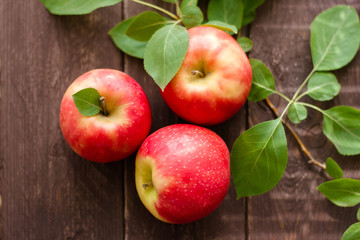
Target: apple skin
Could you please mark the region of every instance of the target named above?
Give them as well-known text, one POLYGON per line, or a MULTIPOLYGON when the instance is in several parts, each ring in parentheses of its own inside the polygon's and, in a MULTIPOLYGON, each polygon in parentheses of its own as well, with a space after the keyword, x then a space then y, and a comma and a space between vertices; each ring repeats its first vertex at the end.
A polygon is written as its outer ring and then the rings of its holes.
POLYGON ((111 69, 96 69, 83 74, 79 77, 69 86, 64 95, 61 103, 60 112, 60 126, 64 137, 73 150, 82 157, 91 161, 103 163, 120 160, 125 158, 135 152, 149 133, 151 125, 151 112, 148 100, 141 86, 132 78, 123 72, 111 69), (100 113, 94 116, 88 117, 81 115, 74 103, 72 95, 80 90, 90 87, 97 89, 101 96, 105 96, 106 106, 109 113, 107 116, 100 113))
POLYGON ((230 158, 229 151, 224 141, 214 132, 206 128, 189 124, 175 124, 160 129, 148 136, 142 144, 136 156, 135 169, 135 181, 138 194, 145 207, 157 218, 165 222, 177 224, 184 224, 198 220, 206 216, 216 209, 223 200, 228 190, 230 179, 230 158))
POLYGON ((190 38, 188 51, 182 65, 177 73, 161 94, 168 106, 180 117, 189 122, 204 125, 214 125, 226 121, 236 113, 245 102, 251 89, 252 79, 252 70, 248 58, 238 43, 228 34, 221 30, 212 27, 204 26, 199 26, 188 30, 190 38), (200 77, 191 73, 195 70, 203 73, 205 77, 200 77))

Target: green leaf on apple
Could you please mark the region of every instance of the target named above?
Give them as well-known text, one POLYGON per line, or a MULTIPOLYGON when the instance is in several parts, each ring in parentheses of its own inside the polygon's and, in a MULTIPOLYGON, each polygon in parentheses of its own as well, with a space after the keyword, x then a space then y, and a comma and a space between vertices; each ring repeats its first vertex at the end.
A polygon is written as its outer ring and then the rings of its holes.
POLYGON ((312 99, 320 101, 327 101, 333 99, 340 92, 341 86, 338 82, 335 75, 333 73, 325 72, 315 72, 311 77, 307 85, 307 91, 304 93, 309 95, 312 99))
POLYGON ((301 122, 303 120, 307 118, 307 110, 304 106, 297 103, 294 103, 289 107, 288 112, 288 117, 293 123, 297 124, 301 122))
POLYGON ((250 93, 248 97, 248 100, 255 102, 257 102, 263 100, 270 95, 274 93, 276 93, 275 86, 275 82, 272 74, 268 68, 267 69, 266 65, 259 60, 255 59, 250 59, 250 63, 253 73, 252 87, 250 93))
POLYGON ((255 19, 256 13, 256 9, 266 1, 264 0, 241 0, 243 1, 244 9, 242 24, 242 26, 245 26, 249 24, 255 19))
POLYGON ((207 15, 209 21, 220 21, 226 23, 230 25, 235 25, 236 29, 240 29, 242 25, 243 13, 244 9, 243 2, 239 0, 210 0, 208 7, 207 15))
POLYGON ((344 233, 341 239, 342 240, 359 240, 360 238, 360 222, 353 224, 344 232, 344 233))
POLYGON ((151 38, 148 43, 145 50, 144 61, 144 67, 147 72, 154 80, 159 87, 164 90, 167 85, 175 75, 181 66, 188 49, 189 41, 189 36, 188 32, 184 27, 174 24, 165 26, 157 31, 151 38))
POLYGON ((125 31, 125 34, 129 37, 139 41, 148 41, 154 33, 165 25, 165 21, 164 17, 157 13, 152 11, 145 11, 136 16, 133 20, 129 25, 125 31))
POLYGON ((237 34, 238 31, 236 27, 233 25, 228 24, 224 22, 213 20, 215 21, 210 21, 203 24, 201 25, 204 26, 208 26, 220 29, 221 30, 232 33, 237 34))
POLYGON ((332 178, 339 179, 343 177, 343 172, 342 170, 335 160, 330 157, 326 159, 326 171, 332 178))
POLYGON ((329 200, 336 205, 342 207, 352 207, 360 203, 360 180, 354 179, 344 178, 340 178, 342 179, 338 179, 325 182, 318 186, 317 189, 329 200))
POLYGON ((352 107, 346 106, 338 106, 322 111, 324 120, 323 121, 323 131, 326 137, 333 143, 340 154, 345 155, 355 155, 360 154, 360 111, 352 107))
POLYGON ((92 88, 87 88, 82 90, 81 90, 76 93, 72 95, 75 105, 81 114, 85 116, 93 116, 99 113, 102 109, 101 105, 100 100, 99 100, 101 96, 99 92, 96 89, 92 88))
POLYGON ((77 15, 88 14, 93 11, 99 8, 114 5, 118 3, 122 2, 122 0, 55 0, 57 1, 51 0, 39 0, 52 14, 61 15, 77 15))
POLYGON ((311 39, 310 37, 312 59, 314 65, 314 69, 324 71, 336 70, 348 64, 353 59, 359 48, 360 40, 360 27, 359 18, 357 12, 353 7, 341 5, 329 9, 319 14, 311 24, 311 39))
POLYGON ((187 28, 191 28, 197 26, 198 26, 202 23, 203 19, 203 15, 201 10, 199 7, 190 5, 185 5, 181 7, 181 18, 182 22, 187 28))
POLYGON ((134 40, 133 38, 128 37, 125 33, 125 31, 129 25, 135 17, 133 17, 125 20, 120 23, 108 32, 117 47, 124 52, 129 55, 138 58, 143 59, 144 57, 145 48, 147 44, 147 42, 134 40))
POLYGON ((234 143, 231 153, 231 170, 237 194, 237 198, 261 194, 270 190, 279 182, 286 168, 287 162, 287 142, 285 132, 280 118, 277 119, 260 123, 242 133, 234 143))
POLYGON ((183 0, 181 3, 181 8, 185 7, 186 6, 197 6, 198 2, 198 0, 183 0))
POLYGON ((237 41, 244 51, 245 52, 249 52, 252 48, 253 44, 252 40, 246 37, 239 37, 238 36, 237 41))

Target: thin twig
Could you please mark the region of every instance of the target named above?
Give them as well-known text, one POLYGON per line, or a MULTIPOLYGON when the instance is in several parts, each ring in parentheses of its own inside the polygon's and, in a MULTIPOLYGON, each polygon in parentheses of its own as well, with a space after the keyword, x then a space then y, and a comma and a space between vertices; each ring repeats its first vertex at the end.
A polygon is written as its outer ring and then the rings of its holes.
MULTIPOLYGON (((323 169, 327 169, 326 168, 325 164, 321 163, 314 158, 298 136, 293 128, 283 119, 281 119, 283 123, 288 129, 296 140, 299 145, 301 149, 310 160, 309 159, 308 163, 313 164, 323 169)), ((268 98, 266 98, 266 102, 268 106, 277 117, 279 117, 280 116, 276 108, 268 98)))

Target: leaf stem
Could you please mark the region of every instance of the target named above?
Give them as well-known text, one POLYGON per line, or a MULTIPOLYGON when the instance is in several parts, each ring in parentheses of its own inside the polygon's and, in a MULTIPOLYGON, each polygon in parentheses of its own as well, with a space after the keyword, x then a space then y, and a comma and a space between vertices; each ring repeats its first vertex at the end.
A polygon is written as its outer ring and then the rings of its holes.
POLYGON ((318 64, 317 66, 312 69, 312 70, 301 85, 300 86, 296 92, 295 93, 291 101, 292 101, 291 104, 295 102, 299 99, 298 97, 300 93, 300 92, 307 83, 311 77, 316 71, 318 64))
POLYGON ((169 11, 168 11, 165 9, 150 3, 139 0, 131 0, 134 2, 150 7, 160 11, 166 14, 176 20, 179 20, 179 17, 169 11))
MULTIPOLYGON (((301 149, 310 160, 309 159, 308 163, 313 164, 325 170, 326 168, 325 164, 321 163, 314 158, 310 152, 306 147, 299 137, 295 131, 286 121, 281 118, 282 123, 284 124, 291 133, 297 142, 301 149)), ((281 117, 280 116, 278 111, 271 101, 267 98, 265 99, 268 106, 277 117, 281 117)))
POLYGON ((99 100, 101 104, 103 114, 106 116, 108 115, 107 106, 106 108, 105 97, 103 96, 102 95, 99 99, 99 100))

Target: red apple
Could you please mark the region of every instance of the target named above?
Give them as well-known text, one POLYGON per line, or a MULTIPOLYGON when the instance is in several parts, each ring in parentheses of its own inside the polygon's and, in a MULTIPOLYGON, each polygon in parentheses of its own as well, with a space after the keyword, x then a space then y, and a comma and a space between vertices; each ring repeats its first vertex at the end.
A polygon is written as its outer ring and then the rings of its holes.
POLYGON ((162 97, 171 109, 180 117, 190 122, 205 125, 211 125, 221 123, 233 116, 241 107, 245 102, 250 91, 252 82, 252 70, 248 58, 238 43, 228 34, 216 28, 205 26, 199 26, 188 30, 190 37, 189 44, 189 48, 182 65, 178 72, 167 86, 162 93, 162 97))
POLYGON ((152 134, 144 141, 139 150, 136 157, 135 169, 136 187, 139 197, 145 206, 154 216, 160 220, 170 223, 182 224, 192 222, 205 217, 218 207, 227 193, 230 179, 230 160, 228 148, 225 143, 217 134, 210 130, 203 127, 187 124, 175 124, 160 129, 152 134))
POLYGON ((81 156, 92 161, 104 163, 123 159, 135 152, 148 134, 151 126, 151 112, 148 100, 141 86, 132 78, 126 74, 120 71, 109 69, 95 69, 84 74, 77 78, 69 87, 65 93, 61 103, 60 114, 60 124, 62 132, 66 140, 74 151, 81 156), (81 115, 74 103, 72 95, 81 90, 89 87, 94 88, 105 98, 108 115, 100 113, 94 116, 88 117, 81 115))

